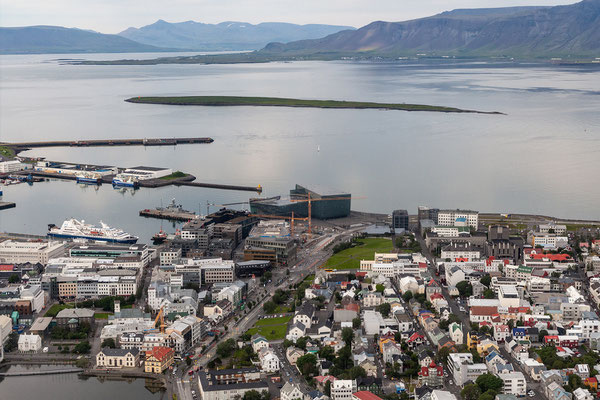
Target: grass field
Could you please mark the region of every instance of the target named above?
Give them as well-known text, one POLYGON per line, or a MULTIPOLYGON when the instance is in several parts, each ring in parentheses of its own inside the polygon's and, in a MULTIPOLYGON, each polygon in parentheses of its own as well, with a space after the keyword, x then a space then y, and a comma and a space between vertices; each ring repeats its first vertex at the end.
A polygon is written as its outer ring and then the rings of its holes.
POLYGON ((110 313, 95 313, 94 315, 95 319, 108 319, 109 316, 114 314, 110 313))
POLYGON ((15 156, 15 152, 12 148, 5 146, 0 146, 0 156, 1 156, 7 159, 13 159, 15 156))
POLYGON ((55 304, 45 313, 45 317, 56 317, 57 314, 62 310, 68 308, 74 308, 74 304, 71 304, 67 303, 65 304, 55 304))
POLYGON ((268 106, 291 107, 325 108, 330 109, 375 109, 388 110, 421 111, 451 112, 455 113, 468 112, 477 112, 479 111, 466 110, 450 107, 400 103, 383 103, 352 101, 324 100, 309 100, 289 98, 261 97, 219 96, 179 96, 175 97, 135 97, 127 99, 126 102, 149 104, 211 106, 268 106))
POLYGON ((360 260, 365 259, 373 259, 375 253, 385 253, 393 251, 393 244, 390 239, 380 238, 367 238, 358 240, 359 244, 351 248, 342 251, 329 258, 323 268, 340 269, 358 269, 360 266, 360 260))
POLYGON ((277 340, 284 339, 287 331, 287 324, 292 319, 291 315, 286 317, 270 318, 260 320, 255 323, 254 327, 247 331, 251 336, 257 333, 263 336, 268 340, 277 340))
POLYGON ((160 179, 164 180, 168 180, 173 179, 182 178, 186 176, 186 174, 180 171, 176 171, 171 174, 160 178, 160 179))

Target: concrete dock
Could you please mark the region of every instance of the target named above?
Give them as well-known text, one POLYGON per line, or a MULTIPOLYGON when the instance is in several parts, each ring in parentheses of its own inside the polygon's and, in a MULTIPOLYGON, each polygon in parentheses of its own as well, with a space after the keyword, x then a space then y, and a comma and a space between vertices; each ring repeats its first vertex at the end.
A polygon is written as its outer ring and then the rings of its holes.
POLYGON ((17 152, 35 148, 58 147, 87 147, 110 146, 167 146, 181 144, 205 144, 212 143, 214 139, 207 137, 194 137, 192 138, 154 138, 132 139, 103 139, 81 140, 55 141, 24 142, 0 143, 1 145, 13 148, 17 152))
POLYGON ((16 207, 16 203, 12 202, 8 202, 0 201, 0 210, 11 209, 9 208, 14 208, 16 207))
POLYGON ((212 183, 190 182, 175 182, 174 184, 177 186, 186 186, 199 187, 219 189, 230 190, 247 191, 251 191, 261 193, 263 188, 260 185, 256 187, 248 186, 233 185, 217 184, 212 183))
POLYGON ((186 222, 198 218, 197 214, 190 212, 185 212, 165 210, 153 209, 144 209, 139 212, 140 216, 151 218, 164 219, 174 221, 181 221, 186 222))
POLYGON ((67 369, 54 369, 48 370, 28 371, 24 371, 8 372, 0 373, 0 377, 23 376, 46 375, 60 374, 73 373, 79 373, 84 371, 80 368, 69 368, 67 369))

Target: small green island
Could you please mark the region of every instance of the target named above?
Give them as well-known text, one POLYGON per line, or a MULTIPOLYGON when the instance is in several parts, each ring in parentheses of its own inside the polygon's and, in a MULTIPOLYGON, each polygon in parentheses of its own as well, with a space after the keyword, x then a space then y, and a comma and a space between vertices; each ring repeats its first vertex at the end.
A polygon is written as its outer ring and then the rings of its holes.
POLYGON ((134 97, 125 100, 126 102, 148 104, 176 105, 187 106, 256 106, 279 107, 296 107, 315 108, 338 109, 371 109, 388 110, 421 111, 456 113, 503 114, 499 112, 490 112, 462 109, 450 107, 429 105, 398 103, 384 103, 330 100, 308 100, 288 98, 262 97, 218 96, 178 96, 176 97, 134 97))

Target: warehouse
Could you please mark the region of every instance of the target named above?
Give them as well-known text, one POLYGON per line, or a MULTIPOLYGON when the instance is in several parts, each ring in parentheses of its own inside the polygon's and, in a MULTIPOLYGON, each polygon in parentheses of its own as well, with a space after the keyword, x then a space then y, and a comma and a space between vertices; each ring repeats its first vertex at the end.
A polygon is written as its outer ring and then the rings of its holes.
POLYGON ((120 175, 122 179, 123 178, 131 177, 140 181, 144 180, 155 179, 161 178, 172 174, 173 173, 172 169, 164 168, 141 166, 133 167, 125 169, 120 175))

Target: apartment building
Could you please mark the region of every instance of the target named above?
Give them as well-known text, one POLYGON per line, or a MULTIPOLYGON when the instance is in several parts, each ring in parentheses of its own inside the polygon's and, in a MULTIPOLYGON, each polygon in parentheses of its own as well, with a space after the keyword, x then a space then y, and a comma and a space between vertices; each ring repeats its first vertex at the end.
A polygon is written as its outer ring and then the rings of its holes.
POLYGON ((469 210, 455 210, 439 210, 437 213, 437 221, 433 221, 439 225, 446 226, 457 226, 457 221, 461 222, 462 221, 466 222, 466 225, 472 227, 476 229, 478 228, 478 212, 469 210))

